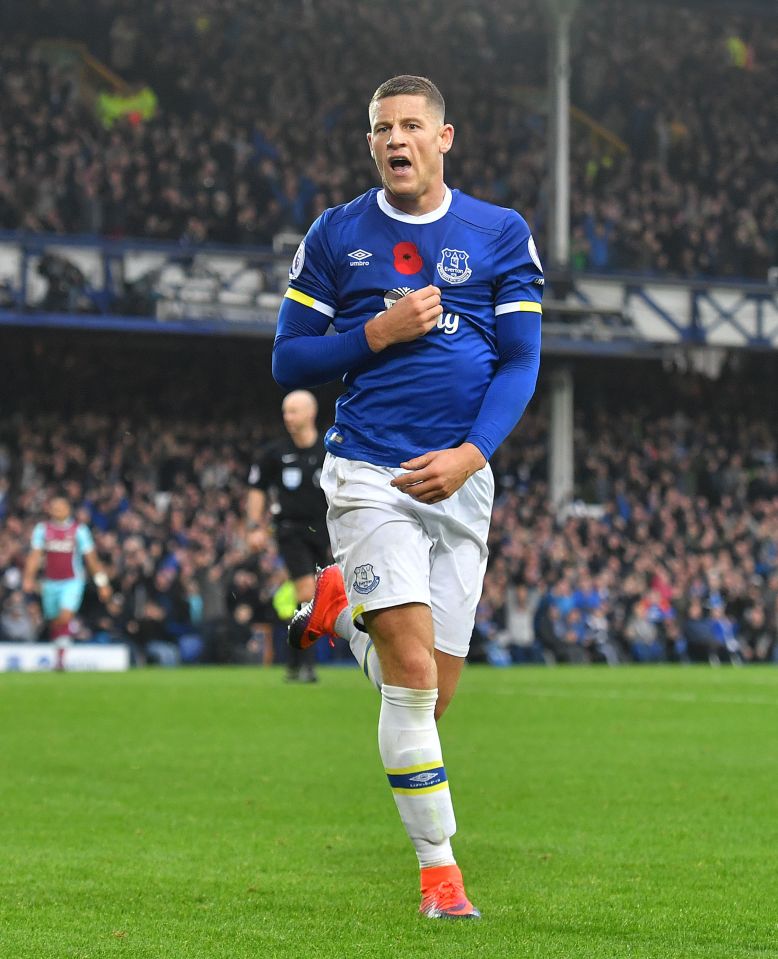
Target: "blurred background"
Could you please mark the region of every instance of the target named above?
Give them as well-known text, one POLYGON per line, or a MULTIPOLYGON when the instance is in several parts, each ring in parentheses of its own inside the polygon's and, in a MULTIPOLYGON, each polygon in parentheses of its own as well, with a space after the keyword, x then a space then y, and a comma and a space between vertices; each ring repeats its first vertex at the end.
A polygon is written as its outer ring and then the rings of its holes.
MULTIPOLYGON (((245 522, 246 477, 262 446, 282 434, 281 393, 269 376, 272 336, 292 254, 314 217, 376 184, 365 137, 369 96, 383 79, 403 72, 429 75, 444 93, 457 141, 447 161, 448 184, 523 213, 533 230, 546 270, 543 360, 538 392, 519 427, 493 459, 497 490, 489 563, 471 656, 490 664, 691 661, 737 665, 778 659, 778 17, 774 1, 528 0, 250 3, 245 0, 10 0, 0 8, 0 636, 0 668, 51 668, 46 654, 22 655, 48 637, 38 601, 21 590, 31 533, 53 492, 63 490, 92 533, 114 597, 102 605, 90 585, 73 631, 77 643, 128 647, 132 663, 283 662, 285 633, 271 599, 288 578, 275 546, 272 519, 251 530, 245 522)), ((317 391, 322 429, 331 424, 337 385, 317 391)), ((320 656, 348 660, 338 647, 320 656)))

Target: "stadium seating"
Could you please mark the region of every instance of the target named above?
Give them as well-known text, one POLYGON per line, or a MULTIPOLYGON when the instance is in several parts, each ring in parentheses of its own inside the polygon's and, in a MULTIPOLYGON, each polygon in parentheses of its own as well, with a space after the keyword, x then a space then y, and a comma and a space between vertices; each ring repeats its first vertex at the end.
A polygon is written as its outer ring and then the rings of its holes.
MULTIPOLYGON (((548 215, 545 119, 538 92, 545 80, 546 24, 531 1, 412 5, 416 29, 406 30, 409 4, 354 6, 344 0, 309 7, 301 19, 285 4, 264 5, 261 18, 246 0, 101 5, 99 16, 82 0, 59 4, 48 26, 54 35, 83 42, 132 85, 151 85, 161 104, 155 119, 102 126, 89 102, 91 88, 71 59, 56 56, 56 44, 43 46, 24 17, 0 21, 0 124, 6 132, 0 147, 0 228, 268 245, 278 231, 303 232, 318 212, 375 183, 364 142, 365 102, 385 72, 378 48, 393 47, 393 70, 415 72, 427 61, 427 36, 436 36, 435 77, 444 91, 459 135, 450 163, 451 181, 478 196, 519 209, 533 225, 543 250, 548 215)), ((575 123, 572 148, 573 264, 577 269, 766 279, 767 269, 778 262, 778 189, 775 178, 776 31, 757 16, 724 18, 698 10, 647 5, 637 13, 628 0, 597 0, 582 6, 574 33, 572 101, 624 142, 625 152, 592 135, 590 127, 575 123)))
MULTIPOLYGON (((543 389, 517 431, 494 458, 497 497, 490 541, 491 554, 472 655, 494 661, 623 661, 633 659, 770 659, 778 649, 778 454, 774 426, 764 405, 772 367, 724 371, 716 382, 699 375, 662 373, 649 364, 632 370, 626 385, 618 365, 603 363, 578 373, 575 497, 564 511, 553 511, 546 496, 548 405, 543 389), (701 626, 689 613, 695 599, 702 604, 701 626), (521 587, 527 593, 523 606, 515 597, 521 587), (726 626, 737 643, 728 650, 726 626)), ((20 572, 25 546, 47 490, 63 484, 96 534, 97 547, 118 595, 110 611, 89 597, 84 610, 83 635, 131 636, 141 656, 148 645, 205 632, 207 657, 223 660, 241 653, 252 633, 231 617, 237 604, 227 601, 236 575, 252 577, 256 624, 273 626, 269 597, 285 577, 268 528, 248 535, 242 525, 245 480, 257 448, 279 427, 277 390, 257 373, 268 357, 236 345, 202 353, 66 347, 20 361, 3 386, 5 407, 25 411, 0 417, 0 604, 6 637, 19 630, 20 572), (145 599, 167 610, 162 618, 138 614, 142 585, 145 599), (67 424, 55 407, 66 383, 71 387, 67 424), (202 578, 205 567, 219 570, 218 590, 202 578)), ((25 628, 36 636, 42 626, 34 607, 25 628)))

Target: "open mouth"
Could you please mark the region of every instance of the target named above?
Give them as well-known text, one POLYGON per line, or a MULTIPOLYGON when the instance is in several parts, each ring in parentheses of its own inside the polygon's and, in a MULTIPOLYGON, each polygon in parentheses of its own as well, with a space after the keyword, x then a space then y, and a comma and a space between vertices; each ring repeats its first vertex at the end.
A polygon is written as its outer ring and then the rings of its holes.
POLYGON ((409 159, 405 157, 392 157, 389 161, 392 170, 396 172, 402 170, 411 169, 411 163, 409 159))

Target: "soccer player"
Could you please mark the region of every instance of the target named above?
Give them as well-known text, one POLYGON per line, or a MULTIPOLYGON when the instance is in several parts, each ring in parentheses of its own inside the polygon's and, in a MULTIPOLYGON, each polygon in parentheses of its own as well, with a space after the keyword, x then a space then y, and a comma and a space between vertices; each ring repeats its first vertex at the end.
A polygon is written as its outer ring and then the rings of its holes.
POLYGON ((443 161, 455 137, 438 88, 426 78, 400 75, 381 84, 370 101, 368 144, 383 184, 349 203, 326 211, 314 223, 294 257, 274 345, 273 368, 276 379, 288 389, 342 378, 347 389, 337 402, 335 423, 325 436, 327 451, 321 480, 328 502, 328 522, 334 555, 343 579, 331 566, 319 579, 312 604, 292 625, 297 642, 308 643, 350 604, 350 614, 366 626, 377 650, 383 676, 378 745, 399 814, 416 851, 420 868, 421 913, 432 918, 480 916, 468 898, 451 847, 455 820, 436 722, 451 701, 463 668, 483 579, 494 485, 488 459, 518 421, 534 391, 539 365, 543 272, 528 226, 518 213, 482 202, 446 186, 443 161), (323 336, 331 324, 338 335, 323 336))
POLYGON ((23 591, 28 594, 34 591, 35 581, 42 563, 44 567, 41 585, 41 602, 44 619, 49 623, 49 635, 57 650, 56 670, 64 668, 64 652, 71 642, 71 626, 74 615, 81 606, 85 585, 85 564, 93 579, 102 602, 107 602, 112 593, 108 577, 97 556, 92 536, 88 528, 73 518, 67 497, 56 495, 48 503, 49 521, 36 524, 31 537, 31 548, 26 560, 23 577, 23 591))
MULTIPOLYGON (((326 451, 316 424, 318 406, 314 395, 306 390, 295 390, 285 397, 282 404, 282 416, 288 436, 267 446, 250 470, 247 515, 250 524, 257 525, 262 521, 267 504, 267 494, 272 491, 275 500, 272 506, 277 544, 293 584, 298 605, 307 604, 314 596, 316 567, 325 567, 331 562, 330 545, 326 519, 326 502, 320 486, 320 478, 326 451)), ((347 613, 330 631, 345 638, 366 675, 380 688, 378 659, 368 636, 354 625, 347 613)), ((288 681, 316 682, 312 650, 310 643, 305 649, 291 644, 287 673, 288 681)))

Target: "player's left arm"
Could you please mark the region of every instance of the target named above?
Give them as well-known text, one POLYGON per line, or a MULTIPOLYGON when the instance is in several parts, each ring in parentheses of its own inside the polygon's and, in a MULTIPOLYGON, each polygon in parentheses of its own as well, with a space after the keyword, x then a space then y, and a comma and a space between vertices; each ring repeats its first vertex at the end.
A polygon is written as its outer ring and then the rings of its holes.
POLYGON ((540 360, 543 272, 527 223, 517 214, 513 214, 508 221, 501 237, 495 261, 496 285, 495 311, 498 364, 475 421, 464 443, 453 449, 432 451, 401 464, 403 468, 412 471, 393 480, 391 484, 421 502, 435 503, 450 497, 474 473, 485 466, 492 454, 517 424, 535 390, 540 360))
POLYGON ((519 324, 514 319, 497 317, 499 361, 497 370, 485 395, 477 418, 466 441, 457 448, 429 452, 401 464, 402 468, 412 471, 396 478, 391 484, 421 502, 435 503, 450 497, 477 471, 484 467, 494 451, 516 425, 534 392, 539 366, 540 342, 540 314, 532 313, 519 324))
POLYGON ((77 528, 76 537, 78 546, 81 551, 85 564, 97 588, 100 600, 105 603, 109 600, 112 594, 109 578, 98 557, 91 534, 86 526, 82 524, 77 528))

